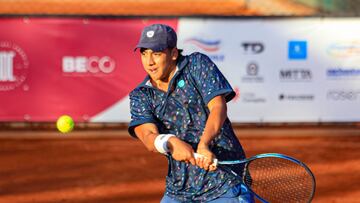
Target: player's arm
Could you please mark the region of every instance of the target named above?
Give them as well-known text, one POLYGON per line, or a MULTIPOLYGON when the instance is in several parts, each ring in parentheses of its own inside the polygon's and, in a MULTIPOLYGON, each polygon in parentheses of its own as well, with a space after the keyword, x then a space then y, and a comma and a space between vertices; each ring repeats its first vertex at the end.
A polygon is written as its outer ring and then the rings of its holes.
MULTIPOLYGON (((212 140, 219 134, 224 122, 227 117, 227 108, 226 101, 223 95, 219 95, 210 100, 208 104, 208 108, 210 112, 209 116, 206 123, 202 136, 201 136, 199 144, 198 143, 197 153, 201 154, 208 158, 209 159, 200 159, 202 158, 197 159, 197 165, 207 170, 212 162, 211 160, 215 158, 214 154, 210 151, 209 146, 212 140)), ((210 170, 215 170, 214 168, 210 168, 210 170)))
POLYGON ((163 153, 164 149, 169 149, 164 151, 166 151, 170 153, 175 160, 189 162, 194 165, 196 164, 193 155, 194 151, 190 145, 178 138, 174 136, 168 137, 166 142, 160 144, 158 143, 163 141, 158 138, 162 138, 163 134, 159 134, 158 129, 156 125, 152 123, 146 123, 135 127, 134 131, 137 136, 143 143, 149 151, 163 153), (163 144, 167 145, 164 148, 159 150, 163 145, 163 144))
POLYGON ((149 151, 154 152, 158 152, 155 147, 154 142, 156 138, 159 134, 158 129, 156 125, 152 123, 146 123, 135 127, 134 130, 134 131, 136 135, 142 142, 149 151))

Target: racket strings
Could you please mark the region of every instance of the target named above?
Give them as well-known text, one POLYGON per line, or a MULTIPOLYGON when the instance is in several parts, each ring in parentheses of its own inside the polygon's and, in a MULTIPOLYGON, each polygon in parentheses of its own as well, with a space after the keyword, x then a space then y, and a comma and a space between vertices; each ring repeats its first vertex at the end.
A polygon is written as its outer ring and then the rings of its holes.
POLYGON ((248 163, 244 176, 244 181, 253 191, 266 200, 272 203, 275 202, 287 203, 294 202, 308 202, 312 199, 313 191, 313 180, 311 175, 300 165, 286 159, 271 157, 268 158, 256 159, 248 163))

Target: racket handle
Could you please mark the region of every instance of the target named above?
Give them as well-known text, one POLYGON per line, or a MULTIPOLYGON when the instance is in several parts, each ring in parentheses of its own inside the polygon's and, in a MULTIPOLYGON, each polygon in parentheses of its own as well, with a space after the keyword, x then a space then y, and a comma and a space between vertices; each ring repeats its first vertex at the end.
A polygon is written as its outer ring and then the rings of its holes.
MULTIPOLYGON (((203 157, 204 157, 206 156, 196 153, 194 153, 194 157, 195 159, 203 157)), ((211 161, 213 162, 212 165, 217 166, 218 164, 218 159, 215 158, 211 161)))

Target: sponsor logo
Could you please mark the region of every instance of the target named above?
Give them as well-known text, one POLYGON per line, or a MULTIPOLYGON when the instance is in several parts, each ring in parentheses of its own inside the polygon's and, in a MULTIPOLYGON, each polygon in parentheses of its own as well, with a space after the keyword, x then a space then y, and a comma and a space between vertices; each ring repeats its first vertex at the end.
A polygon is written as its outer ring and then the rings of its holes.
POLYGON ((15 52, 13 51, 1 51, 0 54, 0 65, 1 63, 0 69, 1 67, 0 74, 0 81, 4 82, 8 81, 13 82, 11 81, 15 81, 15 77, 13 71, 14 73, 13 66, 13 61, 15 54, 15 52))
MULTIPOLYGON (((9 42, 0 41, 0 91, 9 91, 15 89, 23 84, 27 77, 28 69, 29 65, 29 61, 27 56, 23 49, 15 43, 9 42)), ((28 85, 24 85, 23 87, 25 91, 29 89, 28 85)))
POLYGON ((265 97, 257 96, 255 93, 251 92, 244 92, 246 93, 242 93, 240 98, 243 103, 264 103, 266 102, 266 98, 265 97))
POLYGON ((346 68, 337 67, 333 68, 330 68, 326 70, 326 74, 329 79, 341 79, 346 78, 346 79, 350 78, 354 78, 358 79, 358 78, 360 75, 360 68, 355 67, 351 68, 352 67, 346 68))
POLYGON ((186 43, 190 44, 208 53, 209 58, 215 61, 224 61, 225 56, 224 54, 216 53, 220 51, 221 41, 219 40, 206 40, 198 38, 188 38, 190 39, 186 39, 185 42, 186 43))
POLYGON ((328 100, 339 101, 357 101, 360 97, 360 90, 329 90, 327 93, 326 97, 328 100))
POLYGON ((264 82, 264 78, 260 75, 259 74, 259 68, 258 64, 254 62, 250 62, 247 66, 246 69, 246 73, 247 75, 242 77, 242 81, 245 82, 249 83, 250 82, 260 83, 264 82))
POLYGON ((155 32, 153 31, 148 31, 146 34, 148 38, 152 38, 153 37, 155 32))
POLYGON ((310 82, 312 79, 312 74, 311 70, 307 69, 282 69, 281 71, 280 69, 279 75, 280 81, 285 82, 310 82))
POLYGON ((74 73, 80 74, 101 75, 101 74, 106 75, 112 73, 115 69, 116 68, 116 64, 114 60, 108 56, 99 57, 95 56, 88 57, 82 56, 64 56, 62 59, 62 69, 63 73, 67 74, 74 73))
POLYGON ((247 74, 247 75, 251 76, 255 76, 258 75, 259 68, 257 64, 252 62, 253 63, 249 63, 246 70, 247 74))
POLYGON ((289 41, 288 44, 288 59, 293 60, 303 60, 307 59, 307 42, 305 41, 289 41))
POLYGON ((285 94, 283 93, 279 95, 278 99, 281 101, 310 101, 314 100, 315 96, 311 94, 285 94))
POLYGON ((263 52, 265 48, 264 44, 260 42, 245 42, 241 43, 242 48, 243 46, 244 54, 249 54, 253 55, 255 54, 259 54, 263 52))
POLYGON ((186 40, 185 39, 185 43, 189 43, 193 44, 198 47, 207 52, 215 52, 219 50, 220 45, 221 41, 219 40, 205 40, 197 38, 190 38, 186 40))
POLYGON ((328 46, 327 50, 327 54, 330 56, 339 58, 352 57, 356 56, 359 57, 360 55, 360 41, 350 41, 348 42, 340 42, 334 43, 328 46))

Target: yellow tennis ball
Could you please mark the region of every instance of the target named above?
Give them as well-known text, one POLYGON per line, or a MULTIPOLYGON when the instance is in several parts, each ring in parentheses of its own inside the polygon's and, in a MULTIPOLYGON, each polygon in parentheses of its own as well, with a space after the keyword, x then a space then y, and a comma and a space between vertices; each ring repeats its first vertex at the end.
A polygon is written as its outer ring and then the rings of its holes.
POLYGON ((73 119, 69 116, 68 115, 64 115, 60 117, 59 117, 56 123, 57 128, 60 132, 65 133, 71 132, 72 131, 74 127, 74 123, 73 119))

